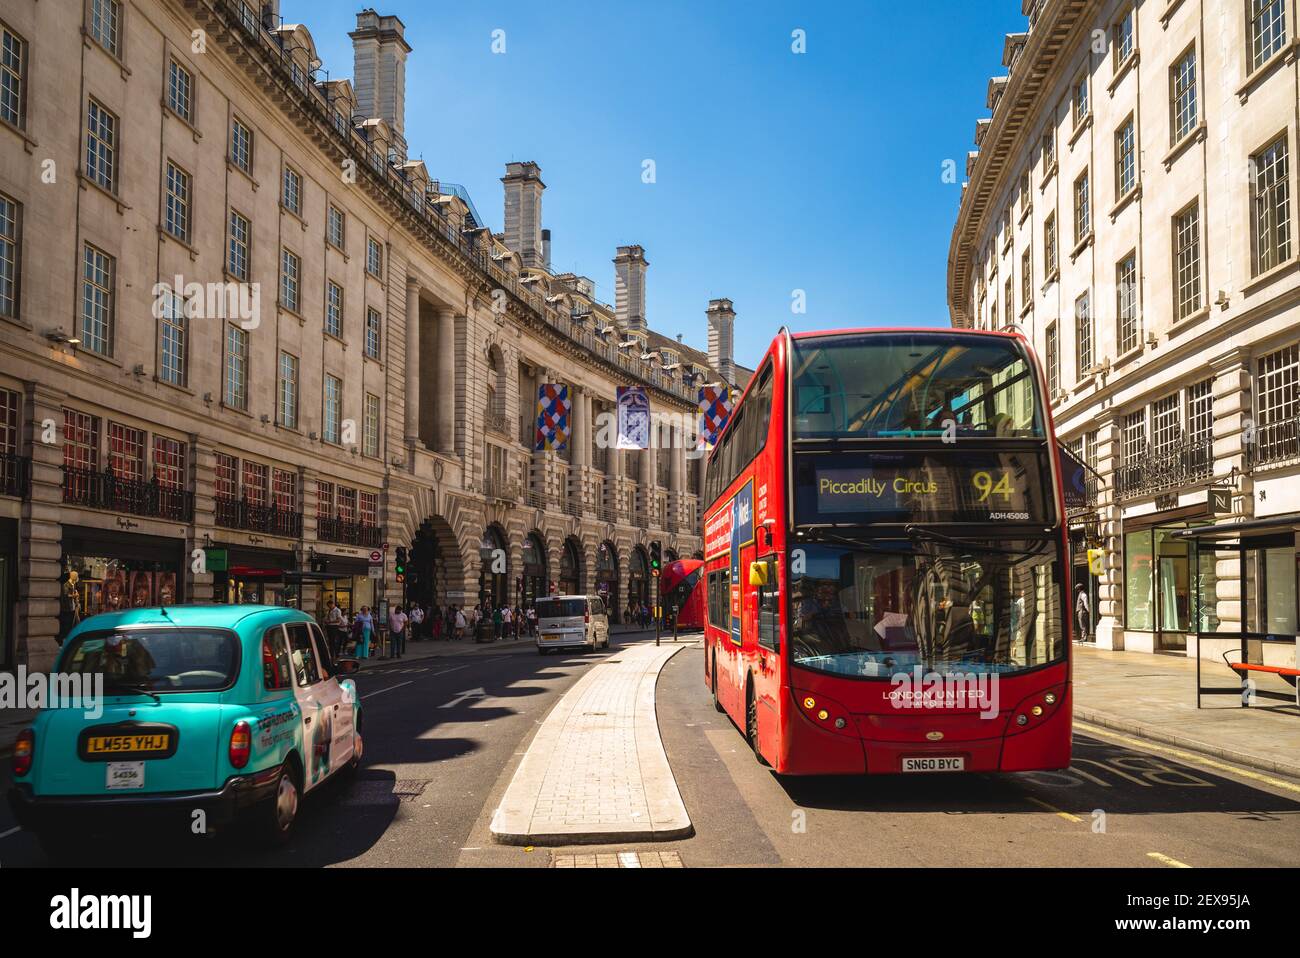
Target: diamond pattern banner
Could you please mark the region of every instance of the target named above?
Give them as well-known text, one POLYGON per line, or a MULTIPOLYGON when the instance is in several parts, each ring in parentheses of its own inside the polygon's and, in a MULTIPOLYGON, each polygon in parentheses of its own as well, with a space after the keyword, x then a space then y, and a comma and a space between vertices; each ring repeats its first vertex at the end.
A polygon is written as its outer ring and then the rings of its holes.
POLYGON ((620 386, 616 390, 618 417, 618 430, 616 448, 631 450, 649 448, 650 418, 649 400, 644 387, 620 386))
POLYGON ((711 447, 715 445, 727 423, 731 412, 731 404, 730 387, 724 386, 704 386, 699 389, 698 399, 701 421, 699 433, 701 445, 711 447))
POLYGON ((535 451, 560 451, 566 447, 569 436, 569 415, 572 407, 567 384, 541 384, 538 388, 537 415, 535 439, 535 451))

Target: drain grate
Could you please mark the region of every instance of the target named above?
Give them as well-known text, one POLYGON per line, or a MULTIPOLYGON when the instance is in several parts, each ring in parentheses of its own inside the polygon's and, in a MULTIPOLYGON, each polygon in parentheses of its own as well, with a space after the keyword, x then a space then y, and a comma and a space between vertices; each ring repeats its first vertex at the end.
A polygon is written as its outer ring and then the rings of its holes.
POLYGON ((401 803, 410 803, 421 795, 431 780, 402 780, 363 778, 354 783, 347 794, 341 800, 341 804, 347 806, 388 806, 401 803))

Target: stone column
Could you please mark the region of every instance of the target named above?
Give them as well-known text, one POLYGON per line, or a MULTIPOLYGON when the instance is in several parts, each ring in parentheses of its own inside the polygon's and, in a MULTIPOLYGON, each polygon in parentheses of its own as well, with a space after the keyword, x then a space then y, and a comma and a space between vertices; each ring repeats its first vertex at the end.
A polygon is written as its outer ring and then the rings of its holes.
POLYGON ((406 287, 405 374, 405 437, 407 442, 413 444, 419 442, 420 428, 421 391, 420 386, 419 284, 414 279, 408 278, 406 287))
MULTIPOLYGON (((1213 373, 1213 434, 1214 484, 1233 488, 1231 513, 1214 517, 1216 522, 1249 520, 1254 517, 1256 504, 1253 478, 1248 471, 1249 442, 1254 438, 1248 430, 1253 416, 1253 397, 1249 355, 1244 349, 1235 349, 1211 361, 1213 373)), ((1241 627, 1243 588, 1248 602, 1257 602, 1258 583, 1250 580, 1252 569, 1247 565, 1248 582, 1241 582, 1241 564, 1238 556, 1225 553, 1215 564, 1216 632, 1236 633, 1241 627)), ((1229 645, 1235 647, 1237 639, 1232 639, 1197 651, 1202 657, 1218 659, 1229 645)), ((1197 569, 1192 571, 1194 582, 1197 569)))
POLYGON ((1099 579, 1096 636, 1097 647, 1118 650, 1124 649, 1123 543, 1121 509, 1115 498, 1115 477, 1122 460, 1122 435, 1113 413, 1108 410, 1097 419, 1097 468, 1104 481, 1098 493, 1098 512, 1103 549, 1105 550, 1103 574, 1099 579))
POLYGON ((41 383, 25 383, 26 436, 31 455, 31 495, 22 506, 19 535, 19 588, 16 606, 17 633, 14 651, 16 664, 25 664, 31 672, 51 670, 59 648, 56 638, 59 630, 60 584, 62 545, 62 406, 64 395, 41 383), (57 426, 53 442, 42 441, 49 435, 44 424, 51 419, 57 426))
POLYGON ((450 454, 454 453, 455 435, 455 394, 456 372, 455 329, 454 313, 451 308, 439 306, 435 311, 437 330, 436 340, 438 380, 437 384, 436 445, 439 452, 450 454))

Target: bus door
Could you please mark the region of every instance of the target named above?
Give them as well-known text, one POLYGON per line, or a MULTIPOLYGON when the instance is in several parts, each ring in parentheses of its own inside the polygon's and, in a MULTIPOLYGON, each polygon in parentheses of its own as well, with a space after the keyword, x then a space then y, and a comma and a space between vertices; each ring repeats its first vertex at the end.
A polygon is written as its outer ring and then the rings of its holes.
POLYGON ((759 727, 760 749, 767 754, 773 754, 779 737, 780 717, 781 648, 780 633, 780 597, 782 590, 780 564, 776 553, 766 553, 754 560, 748 571, 749 591, 754 612, 752 633, 756 655, 753 673, 756 694, 759 705, 759 727))

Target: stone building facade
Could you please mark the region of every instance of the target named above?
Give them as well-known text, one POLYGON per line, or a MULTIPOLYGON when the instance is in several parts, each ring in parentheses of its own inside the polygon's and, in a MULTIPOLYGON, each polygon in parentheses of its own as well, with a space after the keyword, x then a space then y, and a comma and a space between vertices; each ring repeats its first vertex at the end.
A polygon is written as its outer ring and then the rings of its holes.
MULTIPOLYGON (((992 116, 978 121, 949 258, 948 291, 953 326, 996 329, 1017 323, 1030 336, 1046 368, 1058 435, 1091 469, 1086 502, 1072 517, 1076 581, 1087 583, 1095 612, 1095 642, 1104 647, 1196 654, 1198 633, 1247 631, 1285 637, 1296 633, 1296 575, 1300 536, 1300 271, 1294 167, 1300 109, 1296 0, 1024 0, 1028 29, 1004 39, 1005 74, 989 81, 987 105, 992 116), (1259 533, 1244 556, 1195 545, 1188 531, 1228 523, 1259 533), (1089 577, 1084 556, 1088 546, 1105 547, 1104 574, 1089 577)), ((1284 638, 1274 651, 1293 660, 1295 644, 1284 638)), ((1224 643, 1203 642, 1202 656, 1218 656, 1224 643)))
POLYGON ((352 35, 357 80, 326 79, 307 26, 282 23, 277 4, 221 0, 80 0, 75 3, 10 4, 0 16, 0 480, 0 668, 47 666, 71 618, 132 603, 284 601, 318 613, 329 598, 354 609, 412 600, 470 606, 483 597, 514 603, 554 590, 606 591, 616 611, 649 591, 646 546, 658 539, 669 557, 698 553, 702 460, 691 458, 696 389, 734 367, 731 355, 708 356, 647 329, 644 249, 617 250, 618 302, 601 303, 589 278, 552 272, 541 217, 542 173, 535 163, 510 163, 504 174, 505 232, 490 233, 466 192, 409 158, 404 128, 406 37, 400 18, 362 10, 352 35), (646 451, 611 450, 599 430, 621 384, 645 386, 663 446, 646 451), (536 388, 549 382, 569 386, 573 440, 562 452, 533 452, 536 388), (411 551, 407 583, 396 583, 392 562, 398 545, 411 551))

